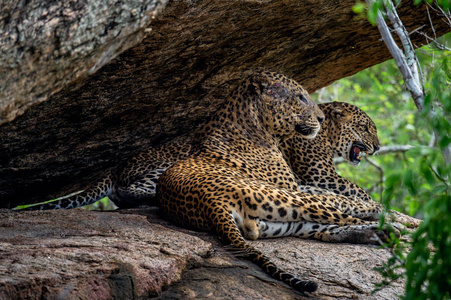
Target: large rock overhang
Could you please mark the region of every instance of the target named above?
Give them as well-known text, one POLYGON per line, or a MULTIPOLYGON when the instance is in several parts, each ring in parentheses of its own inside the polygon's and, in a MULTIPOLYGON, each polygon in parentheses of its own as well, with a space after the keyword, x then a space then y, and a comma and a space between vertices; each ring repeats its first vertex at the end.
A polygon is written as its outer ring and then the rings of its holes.
MULTIPOLYGON (((29 83, 42 91, 16 107, 13 98, 10 104, 2 107, 11 111, 24 109, 0 126, 0 207, 13 207, 20 204, 37 202, 85 188, 91 182, 117 166, 136 152, 191 131, 205 120, 217 107, 246 70, 263 67, 289 75, 298 81, 310 92, 391 58, 376 28, 352 12, 355 0, 335 1, 257 1, 215 0, 211 1, 172 1, 161 7, 150 21, 130 43, 135 45, 109 61, 101 61, 102 67, 92 74, 93 67, 89 67, 62 86, 55 82, 43 82, 37 78, 29 83), (35 101, 39 96, 46 101, 35 101), (42 103, 29 106, 33 101, 42 103)), ((430 11, 431 21, 424 5, 416 6, 405 0, 397 10, 417 47, 429 42, 422 32, 432 37, 431 20, 437 37, 451 30, 436 12, 430 11)), ((58 64, 57 60, 50 59, 49 64, 58 64)))

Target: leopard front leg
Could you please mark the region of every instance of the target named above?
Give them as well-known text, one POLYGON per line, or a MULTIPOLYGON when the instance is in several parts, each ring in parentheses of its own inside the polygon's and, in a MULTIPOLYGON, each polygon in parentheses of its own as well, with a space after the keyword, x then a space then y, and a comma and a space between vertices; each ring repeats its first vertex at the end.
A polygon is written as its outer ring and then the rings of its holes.
MULTIPOLYGON (((365 216, 372 213, 374 207, 370 205, 363 205, 357 209, 353 207, 351 202, 336 195, 313 195, 297 192, 292 192, 276 188, 266 184, 253 182, 248 179, 245 185, 235 183, 234 195, 227 197, 233 199, 243 199, 238 201, 238 207, 243 208, 239 211, 235 210, 232 214, 238 227, 246 238, 251 239, 290 236, 295 236, 303 238, 311 238, 329 242, 341 242, 379 244, 379 240, 386 241, 387 236, 384 232, 379 230, 378 222, 369 222, 342 212, 341 209, 365 216), (338 200, 342 201, 333 206, 329 206, 338 200)), ((229 209, 234 210, 235 204, 229 209)))
MULTIPOLYGON (((271 238, 291 236, 307 239, 315 239, 327 242, 354 243, 355 244, 371 244, 380 245, 380 242, 386 242, 388 237, 385 231, 380 231, 378 222, 368 222, 368 224, 360 225, 348 225, 344 226, 320 224, 305 221, 297 222, 271 222, 259 220, 258 222, 259 234, 258 238, 271 238)), ((395 227, 395 233, 399 233, 399 226, 395 227)))
POLYGON ((418 228, 421 224, 422 220, 409 216, 394 210, 390 210, 390 212, 386 220, 390 222, 395 222, 400 223, 407 227, 408 228, 418 228))
MULTIPOLYGON (((368 220, 378 220, 379 216, 383 209, 382 205, 372 200, 364 201, 356 196, 345 196, 337 194, 328 190, 312 186, 304 185, 299 185, 298 187, 301 192, 316 195, 332 195, 336 196, 339 202, 334 205, 336 207, 352 216, 368 220)), ((399 223, 409 228, 417 228, 421 224, 422 220, 417 219, 401 213, 391 209, 387 221, 399 223)))
MULTIPOLYGON (((303 238, 312 238, 330 242, 340 242, 376 244, 387 239, 385 232, 379 230, 379 223, 375 221, 367 221, 358 217, 377 217, 382 207, 377 203, 355 203, 340 195, 312 195, 299 192, 292 192, 274 189, 260 185, 254 185, 252 197, 245 193, 241 196, 247 199, 244 212, 248 219, 243 221, 242 231, 245 237, 250 239, 289 236, 295 236, 303 238), (251 211, 260 206, 261 210, 257 215, 251 211)), ((399 224, 393 224, 397 235, 403 226, 399 224)))
POLYGON ((383 209, 382 205, 376 202, 372 201, 362 201, 355 196, 345 196, 337 194, 328 190, 316 187, 304 185, 299 185, 298 187, 301 192, 310 194, 315 195, 324 195, 333 196, 331 202, 333 206, 341 211, 346 213, 354 217, 373 221, 378 220, 379 216, 383 209))

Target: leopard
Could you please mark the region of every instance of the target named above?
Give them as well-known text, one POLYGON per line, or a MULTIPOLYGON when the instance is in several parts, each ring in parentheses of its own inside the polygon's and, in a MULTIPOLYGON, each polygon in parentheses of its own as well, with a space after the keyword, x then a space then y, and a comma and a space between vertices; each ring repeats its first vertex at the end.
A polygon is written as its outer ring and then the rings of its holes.
POLYGON ((362 110, 356 106, 345 102, 331 102, 318 104, 326 117, 315 140, 308 141, 295 135, 292 139, 283 140, 279 147, 291 168, 296 175, 299 186, 312 186, 349 197, 354 197, 364 201, 372 201, 370 195, 357 185, 340 176, 335 169, 334 158, 341 158, 355 166, 359 165, 363 157, 375 154, 380 148, 380 142, 378 138, 376 126, 371 118, 362 110))
POLYGON ((280 74, 265 72, 247 78, 196 136, 194 143, 183 139, 143 153, 130 160, 122 171, 110 174, 83 193, 54 202, 39 205, 31 209, 73 208, 91 203, 105 196, 110 196, 114 202, 126 205, 139 203, 155 194, 156 187, 160 207, 172 221, 180 225, 214 232, 226 243, 246 253, 246 257, 261 267, 271 276, 286 283, 301 292, 314 292, 318 285, 312 281, 299 279, 281 270, 264 255, 246 243, 246 239, 294 236, 332 242, 375 243, 375 235, 384 238, 386 233, 379 231, 378 222, 364 220, 369 218, 376 219, 382 208, 375 203, 353 203, 344 196, 324 193, 319 195, 299 191, 296 177, 283 156, 280 145, 295 134, 301 134, 303 139, 313 141, 325 119, 324 115, 305 90, 296 82, 280 74))
POLYGON ((168 168, 159 178, 156 191, 160 209, 168 219, 179 226, 212 233, 218 236, 223 243, 238 251, 272 277, 283 282, 303 294, 317 291, 318 283, 307 279, 300 279, 280 269, 266 255, 249 244, 247 240, 288 236, 315 239, 328 242, 375 243, 386 238, 385 232, 379 230, 379 222, 366 219, 376 219, 381 210, 381 205, 375 202, 351 201, 345 196, 334 194, 313 194, 300 191, 294 173, 286 161, 278 145, 295 135, 304 139, 314 139, 326 117, 298 82, 281 74, 270 72, 259 72, 244 80, 195 136, 197 150, 168 168))
MULTIPOLYGON (((344 102, 330 102, 318 104, 326 117, 315 139, 311 140, 304 139, 296 135, 289 139, 284 139, 279 146, 287 162, 295 173, 298 187, 302 191, 319 194, 333 193, 345 196, 356 201, 375 202, 372 198, 363 188, 339 175, 335 167, 334 158, 341 158, 354 166, 358 166, 364 157, 376 154, 380 148, 380 144, 375 123, 365 112, 355 105, 344 102)), ((421 224, 421 220, 409 216, 394 210, 388 210, 389 218, 410 228, 416 228, 421 224)))
POLYGON ((118 208, 122 209, 133 208, 144 205, 151 206, 157 206, 156 199, 156 185, 160 176, 174 163, 186 157, 191 153, 193 149, 191 136, 179 136, 170 142, 156 147, 152 147, 147 151, 143 151, 127 160, 124 164, 119 166, 89 186, 87 189, 64 196, 56 199, 30 205, 14 207, 13 210, 25 211, 42 210, 73 209, 90 205, 106 197, 108 197, 118 208))
MULTIPOLYGON (((317 104, 326 117, 315 139, 306 139, 296 136, 282 140, 278 146, 288 164, 294 172, 299 191, 315 194, 338 194, 357 201, 373 202, 372 197, 362 188, 338 174, 334 164, 334 157, 340 157, 355 166, 359 165, 362 158, 366 155, 374 155, 380 148, 380 144, 375 123, 364 111, 352 104, 344 102, 331 102, 317 104)), ((142 205, 157 206, 156 195, 156 187, 158 180, 165 171, 176 162, 187 157, 196 147, 193 143, 193 137, 189 135, 182 135, 169 142, 142 152, 128 160, 125 166, 111 173, 81 193, 56 201, 27 207, 26 210, 69 209, 80 207, 92 204, 105 197, 109 197, 118 208, 130 208, 142 205)), ((422 221, 390 209, 393 221, 401 223, 409 228, 417 228, 422 221)))

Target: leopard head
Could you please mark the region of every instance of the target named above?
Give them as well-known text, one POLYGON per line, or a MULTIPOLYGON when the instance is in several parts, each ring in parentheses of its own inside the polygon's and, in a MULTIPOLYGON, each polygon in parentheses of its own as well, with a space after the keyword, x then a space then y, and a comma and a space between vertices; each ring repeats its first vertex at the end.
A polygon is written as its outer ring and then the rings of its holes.
POLYGON ((258 88, 260 100, 260 119, 267 130, 271 132, 274 136, 281 137, 293 136, 295 133, 304 138, 311 139, 315 137, 320 128, 320 124, 324 121, 324 114, 314 102, 300 84, 285 76, 277 73, 267 72, 262 72, 252 78, 254 86, 258 88))
POLYGON ((380 149, 380 143, 378 139, 376 126, 370 117, 360 109, 354 105, 342 102, 333 102, 319 105, 326 111, 326 117, 331 119, 329 132, 332 142, 334 156, 338 157, 342 157, 353 165, 357 166, 365 155, 372 155, 380 149))

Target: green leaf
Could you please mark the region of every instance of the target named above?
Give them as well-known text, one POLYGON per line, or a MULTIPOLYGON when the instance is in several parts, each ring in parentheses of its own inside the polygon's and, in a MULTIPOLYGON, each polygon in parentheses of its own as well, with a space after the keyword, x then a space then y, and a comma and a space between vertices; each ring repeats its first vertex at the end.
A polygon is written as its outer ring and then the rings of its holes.
POLYGON ((412 170, 411 169, 407 169, 404 174, 403 179, 403 183, 408 189, 411 195, 416 196, 417 194, 416 184, 414 180, 414 175, 412 170))
POLYGON ((365 3, 359 2, 355 4, 352 8, 353 12, 357 14, 363 14, 366 8, 367 7, 365 3))
POLYGON ((368 11, 367 16, 369 21, 373 26, 376 25, 376 20, 378 15, 379 9, 379 5, 377 2, 373 2, 368 9, 368 11))

